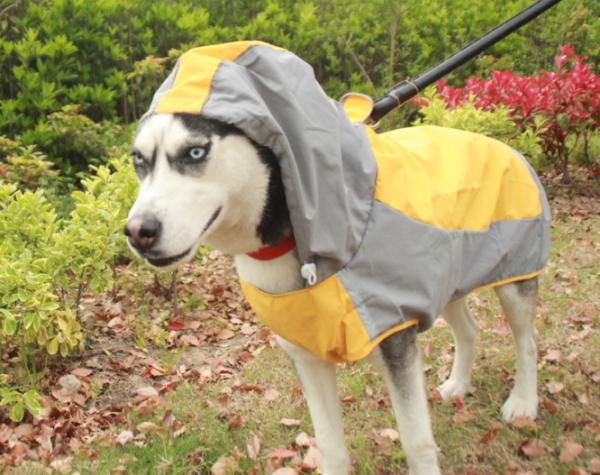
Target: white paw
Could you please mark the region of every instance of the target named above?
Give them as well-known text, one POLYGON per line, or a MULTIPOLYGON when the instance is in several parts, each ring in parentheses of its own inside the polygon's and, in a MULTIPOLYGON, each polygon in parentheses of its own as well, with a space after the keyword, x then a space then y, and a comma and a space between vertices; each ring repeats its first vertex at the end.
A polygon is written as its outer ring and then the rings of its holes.
POLYGON ((527 416, 534 420, 537 415, 537 411, 538 399, 536 394, 527 398, 521 397, 511 394, 504 404, 501 409, 501 414, 503 419, 508 422, 512 421, 516 416, 527 416))
POLYGON ((470 385, 470 381, 458 381, 450 378, 445 382, 436 388, 437 390, 444 401, 448 401, 452 400, 456 397, 462 400, 467 393, 470 385))

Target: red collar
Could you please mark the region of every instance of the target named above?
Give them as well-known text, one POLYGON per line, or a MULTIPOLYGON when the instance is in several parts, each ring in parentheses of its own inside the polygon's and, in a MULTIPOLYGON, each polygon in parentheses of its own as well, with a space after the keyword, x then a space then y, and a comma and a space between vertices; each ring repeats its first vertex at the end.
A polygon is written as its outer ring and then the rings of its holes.
POLYGON ((254 259, 263 261, 272 260, 282 256, 290 251, 296 247, 296 242, 294 237, 295 236, 291 235, 276 247, 263 247, 254 252, 247 253, 248 256, 254 259))

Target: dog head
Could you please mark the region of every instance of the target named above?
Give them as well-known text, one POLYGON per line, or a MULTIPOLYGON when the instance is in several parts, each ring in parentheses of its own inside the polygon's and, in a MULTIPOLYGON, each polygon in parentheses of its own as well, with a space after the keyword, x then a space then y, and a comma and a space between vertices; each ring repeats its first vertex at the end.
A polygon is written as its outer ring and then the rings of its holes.
POLYGON ((134 139, 132 157, 140 187, 138 197, 129 214, 129 219, 125 229, 129 245, 133 252, 152 266, 166 270, 174 268, 193 257, 202 242, 228 253, 234 254, 254 251, 260 247, 282 238, 286 221, 285 212, 281 213, 281 202, 286 210, 277 161, 270 150, 254 143, 236 127, 192 114, 152 114, 141 121, 134 139), (279 224, 274 226, 274 217, 279 224))

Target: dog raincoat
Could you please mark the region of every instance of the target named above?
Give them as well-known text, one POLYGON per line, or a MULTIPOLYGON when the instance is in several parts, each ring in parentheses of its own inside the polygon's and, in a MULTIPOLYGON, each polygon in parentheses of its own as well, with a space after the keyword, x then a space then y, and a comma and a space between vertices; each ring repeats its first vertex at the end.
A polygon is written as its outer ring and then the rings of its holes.
POLYGON ((259 144, 270 147, 279 160, 300 261, 317 265, 317 284, 291 293, 272 295, 242 281, 247 300, 262 321, 283 338, 330 362, 354 361, 367 356, 384 337, 415 324, 420 332, 429 328, 448 302, 461 298, 473 290, 538 276, 549 257, 549 207, 542 187, 534 171, 520 154, 501 142, 465 131, 427 126, 402 129, 379 135, 365 125, 373 103, 366 96, 348 95, 339 102, 329 99, 314 77, 312 67, 290 52, 261 42, 239 42, 193 49, 182 55, 174 69, 154 97, 149 113, 194 113, 235 125, 259 144))

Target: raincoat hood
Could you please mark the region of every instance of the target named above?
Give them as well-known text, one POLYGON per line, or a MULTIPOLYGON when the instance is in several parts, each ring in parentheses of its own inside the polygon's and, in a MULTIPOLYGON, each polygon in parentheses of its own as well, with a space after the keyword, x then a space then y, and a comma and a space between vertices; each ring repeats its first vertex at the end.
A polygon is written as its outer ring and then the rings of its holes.
POLYGON ((279 159, 298 252, 302 262, 318 257, 320 279, 333 273, 345 265, 358 248, 370 211, 377 168, 362 124, 352 124, 341 104, 329 98, 316 80, 312 67, 290 52, 265 43, 252 41, 195 48, 182 55, 171 74, 157 92, 148 113, 186 113, 199 114, 237 126, 253 140, 270 148, 279 159), (358 154, 371 160, 346 161, 343 157, 358 154))
POLYGON ((365 125, 373 104, 367 96, 347 95, 339 103, 327 97, 315 78, 311 67, 289 51, 259 42, 239 42, 193 49, 182 55, 172 73, 157 92, 148 113, 193 113, 235 125, 259 144, 270 147, 279 161, 300 262, 315 264, 317 273, 316 285, 288 294, 272 295, 242 281, 245 294, 258 316, 280 336, 330 362, 354 361, 367 356, 380 341, 392 333, 416 324, 420 332, 430 327, 446 304, 477 289, 538 276, 548 259, 550 210, 540 181, 523 156, 501 142, 464 131, 435 127, 412 127, 377 135, 365 125))

